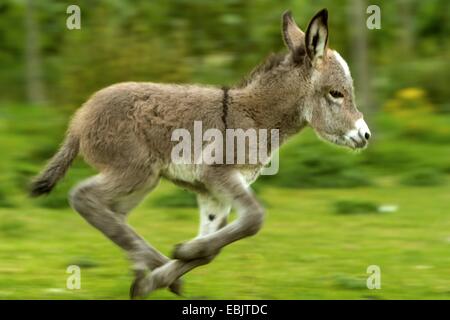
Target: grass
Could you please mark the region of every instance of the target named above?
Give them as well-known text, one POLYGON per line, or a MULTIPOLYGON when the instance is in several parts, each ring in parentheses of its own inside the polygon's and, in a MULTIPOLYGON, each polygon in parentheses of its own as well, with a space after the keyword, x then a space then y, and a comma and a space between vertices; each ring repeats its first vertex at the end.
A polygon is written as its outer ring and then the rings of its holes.
MULTIPOLYGON (((255 185, 259 198, 268 210, 265 226, 257 236, 230 245, 209 265, 196 269, 185 276, 185 298, 199 299, 450 299, 450 197, 450 186, 448 182, 450 149, 444 135, 435 142, 405 139, 400 126, 382 116, 377 123, 373 142, 366 152, 354 154, 322 144, 310 130, 297 137, 281 150, 280 173, 275 176, 261 177, 255 185), (366 288, 367 267, 375 264, 381 268, 381 290, 370 290, 366 288)), ((125 254, 68 207, 66 195, 72 185, 93 173, 80 159, 76 161, 65 178, 48 198, 29 200, 26 195, 26 186, 30 179, 53 153, 61 140, 70 112, 64 109, 10 105, 0 107, 0 147, 3 152, 0 158, 0 299, 127 299, 132 277, 125 254), (67 268, 70 264, 81 267, 81 290, 66 290, 67 268)), ((153 194, 130 215, 130 222, 140 234, 164 253, 169 254, 176 243, 194 237, 198 228, 198 215, 193 196, 164 181, 153 194)), ((151 294, 150 299, 179 299, 165 289, 151 294)), ((448 115, 438 115, 432 121, 449 123, 448 115)))
MULTIPOLYGON (((441 186, 423 189, 409 187, 297 190, 266 188, 259 193, 268 206, 266 223, 260 234, 227 247, 217 259, 209 265, 197 269, 185 276, 185 297, 192 299, 438 299, 450 299, 450 220, 448 216, 448 196, 450 188, 441 186), (398 204, 398 211, 379 215, 365 214, 341 215, 334 213, 335 202, 355 198, 379 204, 398 204), (382 286, 381 290, 368 290, 365 285, 367 277, 366 270, 369 265, 377 265, 381 268, 382 286)), ((6 208, 0 209, 0 221, 7 221, 0 230, 0 299, 126 299, 132 278, 126 258, 121 251, 69 209, 45 209, 32 206, 22 206, 14 209, 6 208), (81 290, 66 290, 66 267, 77 263, 81 268, 81 290)), ((193 237, 197 229, 197 214, 195 208, 155 208, 152 204, 153 195, 131 215, 130 221, 142 235, 167 255, 175 243, 193 237)), ((165 289, 151 294, 150 299, 177 299, 165 289)), ((174 187, 164 182, 153 197, 174 193, 174 187)))

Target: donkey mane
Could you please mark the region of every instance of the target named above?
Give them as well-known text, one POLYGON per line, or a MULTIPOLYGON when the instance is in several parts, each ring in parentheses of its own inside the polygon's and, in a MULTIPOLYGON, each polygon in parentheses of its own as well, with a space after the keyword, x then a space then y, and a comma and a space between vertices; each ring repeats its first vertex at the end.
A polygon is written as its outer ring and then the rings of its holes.
POLYGON ((271 71, 275 69, 282 64, 285 60, 288 54, 289 53, 282 52, 278 53, 272 53, 264 60, 259 64, 246 76, 235 86, 232 88, 240 89, 238 88, 243 88, 247 86, 262 75, 271 71))

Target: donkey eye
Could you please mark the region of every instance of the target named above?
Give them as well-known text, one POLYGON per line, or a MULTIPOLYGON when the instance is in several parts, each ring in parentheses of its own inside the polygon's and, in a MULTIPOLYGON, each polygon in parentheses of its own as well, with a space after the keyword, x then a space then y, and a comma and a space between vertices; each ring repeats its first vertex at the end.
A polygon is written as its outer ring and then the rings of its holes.
POLYGON ((332 97, 336 99, 341 98, 343 98, 343 94, 341 92, 334 90, 330 90, 329 93, 332 97))

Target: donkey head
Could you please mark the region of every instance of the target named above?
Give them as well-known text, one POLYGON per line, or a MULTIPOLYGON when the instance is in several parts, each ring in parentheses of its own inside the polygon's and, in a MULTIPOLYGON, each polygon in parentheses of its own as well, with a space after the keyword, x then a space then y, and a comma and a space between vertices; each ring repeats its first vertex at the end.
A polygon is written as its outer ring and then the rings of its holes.
POLYGON ((353 81, 347 64, 339 53, 327 47, 328 39, 328 11, 324 9, 316 14, 309 24, 305 33, 297 26, 292 17, 290 12, 286 12, 283 16, 283 35, 285 43, 289 49, 292 61, 302 69, 301 76, 296 80, 304 92, 302 107, 302 113, 305 119, 320 137, 335 144, 346 146, 353 149, 365 147, 371 135, 368 127, 361 114, 356 107, 354 97, 353 81))

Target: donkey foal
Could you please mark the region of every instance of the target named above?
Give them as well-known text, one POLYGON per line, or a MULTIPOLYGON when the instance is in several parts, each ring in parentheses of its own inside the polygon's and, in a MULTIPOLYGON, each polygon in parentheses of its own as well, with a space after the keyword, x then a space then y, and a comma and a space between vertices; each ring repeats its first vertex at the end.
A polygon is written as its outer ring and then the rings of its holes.
POLYGON ((70 204, 89 223, 127 252, 135 271, 135 279, 131 287, 131 297, 144 297, 157 288, 168 287, 178 295, 181 290, 180 277, 197 266, 209 263, 225 245, 257 233, 263 224, 264 210, 248 187, 259 176, 264 164, 180 164, 172 160, 171 152, 175 145, 171 138, 175 129, 183 128, 192 134, 195 121, 201 121, 203 128, 220 130, 223 134, 228 129, 278 129, 281 144, 308 125, 324 140, 354 149, 366 147, 371 134, 354 102, 353 82, 347 64, 337 52, 328 48, 328 12, 324 9, 315 15, 304 32, 297 26, 289 11, 282 15, 282 35, 289 52, 271 57, 252 72, 241 84, 226 90, 214 87, 130 82, 113 85, 97 92, 77 111, 69 126, 66 137, 61 147, 32 185, 31 194, 37 196, 48 193, 65 174, 79 152, 86 162, 98 170, 99 174, 77 185, 70 193, 70 204), (196 238, 176 246, 171 260, 145 241, 126 222, 127 215, 158 183, 161 176, 197 193, 200 210, 200 229, 196 238), (237 211, 239 218, 227 225, 227 218, 232 207, 237 211))

